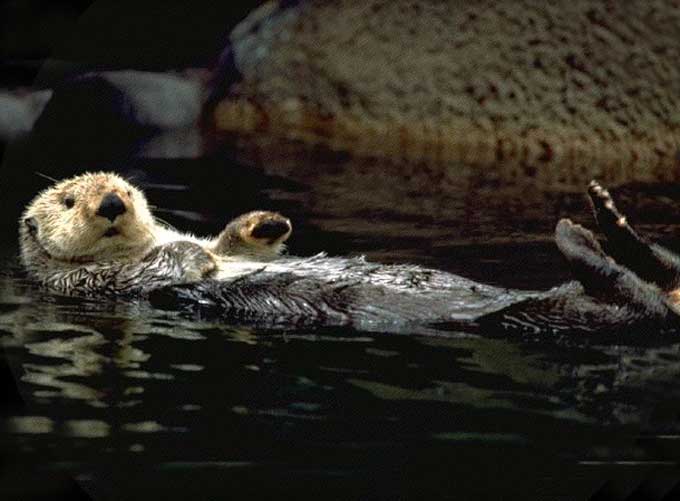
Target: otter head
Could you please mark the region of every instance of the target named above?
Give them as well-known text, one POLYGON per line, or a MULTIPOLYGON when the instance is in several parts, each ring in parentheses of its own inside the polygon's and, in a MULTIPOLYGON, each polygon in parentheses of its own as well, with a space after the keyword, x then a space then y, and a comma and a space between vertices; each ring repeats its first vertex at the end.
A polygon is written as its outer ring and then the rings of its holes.
POLYGON ((20 220, 20 235, 22 260, 27 268, 68 266, 73 264, 137 258, 146 254, 153 244, 155 223, 142 192, 117 175, 110 173, 88 173, 60 182, 40 193, 26 208, 20 220))

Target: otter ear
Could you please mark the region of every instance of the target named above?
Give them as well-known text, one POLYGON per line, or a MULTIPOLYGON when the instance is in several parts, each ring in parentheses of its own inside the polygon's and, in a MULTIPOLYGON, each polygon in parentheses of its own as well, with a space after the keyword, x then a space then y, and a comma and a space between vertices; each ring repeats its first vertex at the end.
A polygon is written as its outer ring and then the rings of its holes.
POLYGON ((37 223, 34 217, 28 217, 23 221, 27 228, 29 232, 29 233, 34 234, 38 231, 38 227, 37 223))

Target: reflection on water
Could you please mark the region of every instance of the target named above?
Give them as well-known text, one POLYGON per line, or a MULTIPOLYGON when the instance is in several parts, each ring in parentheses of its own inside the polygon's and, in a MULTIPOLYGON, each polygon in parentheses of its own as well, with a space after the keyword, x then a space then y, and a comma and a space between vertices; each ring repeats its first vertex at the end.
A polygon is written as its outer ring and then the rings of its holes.
MULTIPOLYGON (((0 278, 0 344, 22 402, 6 408, 2 418, 2 444, 40 471, 63 471, 74 476, 97 499, 125 499, 142 489, 185 500, 192 493, 221 498, 231 481, 261 494, 266 483, 301 494, 332 487, 354 498, 376 484, 387 499, 413 492, 445 493, 510 491, 564 486, 585 498, 626 465, 676 469, 680 443, 680 342, 631 331, 629 339, 531 339, 463 336, 446 330, 431 336, 381 334, 342 329, 265 330, 205 321, 146 306, 54 297, 36 289, 14 272, 13 249, 5 249, 2 261, 9 271, 0 278)), ((395 188, 403 202, 393 213, 367 213, 353 198, 343 174, 303 186, 264 176, 248 189, 231 188, 234 199, 212 197, 224 186, 190 186, 182 163, 176 171, 164 164, 166 181, 140 176, 154 202, 163 207, 176 226, 215 232, 225 219, 250 208, 238 193, 257 192, 251 204, 283 211, 292 218, 297 230, 290 247, 292 253, 309 254, 324 248, 333 253, 365 253, 373 260, 413 261, 508 286, 547 287, 567 277, 547 235, 557 216, 586 209, 573 195, 545 199, 523 226, 515 220, 528 214, 500 216, 500 202, 479 208, 478 220, 469 211, 472 201, 454 201, 442 211, 395 188), (197 205, 188 217, 183 197, 200 200, 193 191, 205 193, 205 207, 197 205), (480 235, 489 232, 495 236, 487 242, 480 235)), ((665 212, 653 204, 641 217, 655 236, 666 236, 665 212)), ((377 196, 375 203, 392 203, 394 193, 377 196)), ((619 193, 634 206, 633 188, 619 193)), ((357 168, 356 174, 369 176, 367 168, 357 168)))
POLYGON ((447 331, 436 337, 366 334, 345 329, 302 331, 260 331, 192 320, 141 305, 106 305, 89 302, 47 302, 41 293, 4 278, 0 288, 2 344, 25 404, 4 419, 5 438, 44 465, 40 451, 49 446, 52 467, 91 472, 91 490, 107 479, 98 470, 126 455, 144 459, 145 466, 184 471, 271 466, 305 477, 309 468, 330 474, 353 475, 376 460, 391 465, 383 477, 399 476, 396 451, 426 451, 453 460, 462 448, 499 459, 516 450, 559 451, 558 457, 567 465, 604 465, 621 462, 675 466, 677 447, 658 446, 680 437, 677 416, 680 368, 680 343, 660 346, 590 346, 582 342, 564 343, 461 337, 447 331), (30 298, 31 302, 16 303, 17 297, 30 298), (645 432, 646 441, 635 438, 645 432))

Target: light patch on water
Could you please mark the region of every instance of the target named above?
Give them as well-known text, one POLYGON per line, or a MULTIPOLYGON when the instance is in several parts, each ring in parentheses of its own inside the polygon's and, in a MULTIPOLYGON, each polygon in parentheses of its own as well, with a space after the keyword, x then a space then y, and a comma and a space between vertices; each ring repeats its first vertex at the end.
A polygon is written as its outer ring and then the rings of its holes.
MULTIPOLYGON (((519 399, 536 399, 537 396, 526 392, 502 392, 474 387, 461 382, 433 381, 434 386, 416 390, 362 379, 348 378, 347 382, 372 394, 376 397, 385 400, 406 401, 404 400, 448 402, 452 404, 461 404, 470 406, 474 408, 518 410, 518 405, 514 400, 519 399)), ((533 412, 579 422, 589 422, 593 421, 574 409, 558 408, 553 410, 542 410, 534 409, 533 412)))
POLYGON ((124 430, 137 433, 151 433, 160 432, 168 429, 155 421, 143 421, 145 422, 130 423, 124 424, 123 427, 124 430))
MULTIPOLYGON (((62 364, 54 366, 49 365, 23 364, 25 372, 21 377, 21 381, 30 383, 35 385, 51 387, 59 390, 58 395, 63 398, 83 400, 99 400, 102 394, 98 391, 85 385, 66 380, 60 378, 75 376, 82 376, 84 372, 70 364, 62 364)), ((38 392, 50 390, 35 390, 38 392)), ((37 394, 35 398, 41 398, 37 394)))
POLYGON ((69 436, 84 438, 99 438, 108 436, 110 432, 110 426, 106 422, 98 420, 69 420, 64 423, 64 432, 69 436))
POLYGON ((12 335, 4 335, 0 337, 0 348, 14 348, 19 347, 23 344, 12 335))
POLYGON ((78 332, 94 336, 96 338, 103 339, 103 335, 95 329, 81 324, 52 321, 46 322, 43 320, 35 322, 26 322, 21 326, 24 331, 41 332, 46 332, 50 334, 65 332, 78 332))
POLYGON ((174 376, 170 374, 160 373, 153 373, 145 371, 125 371, 124 375, 131 378, 144 379, 167 380, 173 380, 174 376))
POLYGON ((452 340, 440 338, 422 339, 423 344, 430 346, 457 349, 465 349, 470 351, 470 355, 459 359, 463 362, 466 362, 474 366, 476 371, 486 374, 496 374, 509 377, 514 381, 521 384, 530 384, 542 387, 550 387, 558 382, 560 376, 551 365, 542 360, 540 355, 527 354, 521 345, 504 340, 487 339, 483 338, 452 340))
POLYGON ((333 342, 366 343, 373 343, 375 340, 371 337, 364 337, 360 336, 352 337, 330 336, 313 334, 301 334, 287 333, 283 336, 287 339, 302 340, 316 342, 333 342))
POLYGON ((60 393, 58 392, 46 390, 37 390, 39 391, 34 391, 33 394, 36 398, 48 398, 46 399, 52 398, 59 397, 60 393))
POLYGON ((83 336, 74 338, 56 338, 46 341, 30 343, 25 345, 26 348, 31 354, 43 357, 65 359, 73 363, 71 370, 73 375, 90 375, 99 373, 101 370, 101 366, 107 362, 107 358, 94 351, 99 347, 108 343, 100 333, 87 336, 83 336))
POLYGON ((384 350, 373 348, 366 348, 365 351, 368 354, 374 355, 382 357, 391 357, 399 355, 399 352, 390 350, 384 350))
POLYGON ((290 404, 289 403, 289 407, 295 410, 299 410, 307 412, 314 412, 319 411, 322 407, 319 403, 301 402, 294 402, 290 404))
POLYGON ((343 368, 335 367, 319 366, 319 370, 320 369, 324 371, 342 374, 370 374, 370 371, 368 370, 352 368, 343 368))
POLYGON ((141 400, 129 400, 131 401, 126 401, 120 402, 116 404, 116 407, 121 408, 130 408, 141 404, 144 402, 141 400))
POLYGON ((41 416, 18 416, 7 419, 7 429, 10 433, 27 434, 42 434, 51 433, 54 429, 54 423, 50 418, 41 416))
POLYGON ((91 407, 100 409, 109 407, 109 404, 100 400, 89 400, 85 403, 91 407))
POLYGON ((199 469, 208 468, 212 469, 214 468, 223 469, 230 468, 247 467, 255 464, 256 463, 245 461, 203 461, 197 462, 179 461, 177 462, 167 462, 159 465, 159 470, 186 469, 199 469))
POLYGON ((434 439, 439 440, 457 442, 472 442, 495 443, 501 442, 506 443, 526 444, 527 442, 526 438, 521 436, 521 435, 509 433, 495 433, 473 432, 445 432, 441 433, 436 433, 431 435, 434 439))
POLYGON ((248 345, 256 345, 258 342, 258 338, 251 331, 243 329, 239 329, 233 330, 224 331, 224 333, 230 341, 247 344, 248 345))
POLYGON ((207 339, 201 334, 189 329, 184 329, 173 326, 164 327, 160 326, 145 326, 144 334, 161 335, 173 339, 193 341, 207 339))
POLYGON ((181 371, 194 372, 198 372, 204 370, 204 366, 195 364, 171 364, 170 367, 174 368, 181 371))

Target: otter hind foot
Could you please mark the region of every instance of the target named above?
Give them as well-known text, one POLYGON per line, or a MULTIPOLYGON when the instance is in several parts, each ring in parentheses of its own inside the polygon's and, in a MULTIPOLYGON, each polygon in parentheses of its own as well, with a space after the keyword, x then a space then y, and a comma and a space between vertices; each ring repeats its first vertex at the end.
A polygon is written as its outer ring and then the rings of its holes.
POLYGON ((604 278, 609 278, 612 261, 605 254, 592 232, 568 219, 563 219, 558 222, 555 232, 555 239, 557 246, 568 262, 575 277, 581 283, 588 294, 595 297, 606 297, 611 291, 604 278))
POLYGON ((604 189, 599 183, 594 180, 589 184, 588 193, 594 215, 598 225, 601 230, 612 244, 626 245, 629 246, 634 243, 637 245, 642 244, 647 245, 643 238, 638 235, 633 228, 629 225, 625 216, 619 212, 608 190, 604 189))
POLYGON ((674 289, 680 284, 680 258, 670 251, 656 244, 650 242, 645 238, 641 236, 631 227, 626 218, 617 208, 609 192, 593 179, 588 188, 588 193, 596 221, 607 240, 607 251, 617 262, 633 271, 644 280, 655 283, 665 290, 674 289))
POLYGON ((665 316, 671 306, 658 287, 640 279, 637 275, 627 268, 621 265, 605 254, 592 232, 581 226, 567 219, 561 219, 556 228, 555 236, 558 247, 567 260, 575 277, 582 285, 587 294, 604 302, 633 307, 652 316, 665 316))
POLYGON ((284 247, 284 243, 290 236, 292 227, 289 219, 275 212, 263 211, 253 211, 240 216, 230 222, 218 237, 214 247, 214 253, 227 256, 240 255, 248 255, 260 258, 273 258, 279 255, 284 247))
POLYGON ((601 259, 608 259, 599 243, 596 239, 591 231, 578 224, 573 223, 570 219, 561 219, 556 226, 555 235, 556 241, 559 248, 568 260, 575 258, 581 259, 585 252, 596 256, 601 259))

